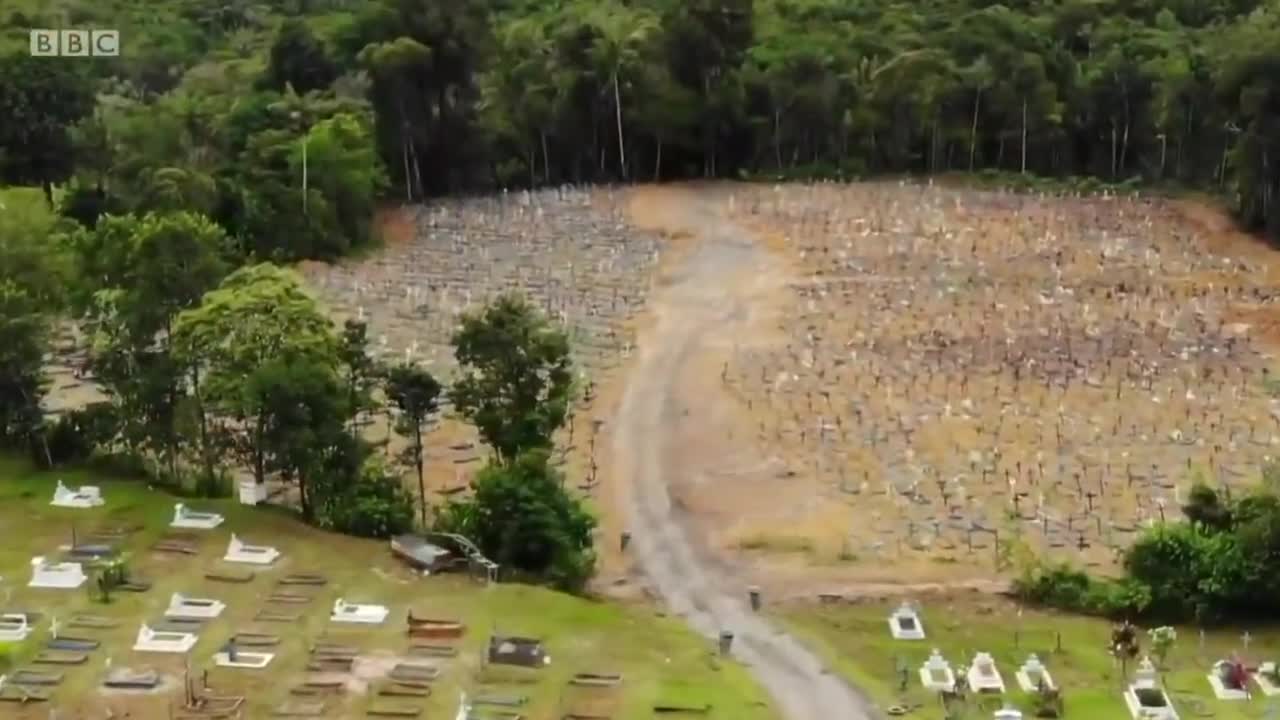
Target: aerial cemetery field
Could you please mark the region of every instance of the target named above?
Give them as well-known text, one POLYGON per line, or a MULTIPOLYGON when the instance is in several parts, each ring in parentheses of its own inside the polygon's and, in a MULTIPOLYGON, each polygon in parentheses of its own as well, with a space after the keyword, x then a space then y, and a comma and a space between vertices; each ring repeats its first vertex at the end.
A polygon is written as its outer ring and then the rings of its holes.
MULTIPOLYGON (((1044 196, 893 182, 847 184, 729 184, 623 189, 559 189, 440 201, 383 216, 383 246, 365 256, 298 267, 333 318, 366 320, 375 351, 387 362, 418 361, 446 382, 455 371, 450 339, 461 315, 508 291, 522 293, 568 330, 581 390, 555 461, 600 517, 598 593, 631 598, 653 595, 653 565, 619 540, 622 533, 664 535, 678 523, 697 550, 725 561, 695 580, 741 601, 744 581, 764 588, 766 614, 792 631, 883 708, 901 704, 923 719, 943 716, 924 680, 934 647, 955 671, 995 664, 1007 689, 998 696, 1030 711, 1036 702, 1014 679, 1034 652, 1065 690, 1068 718, 1124 717, 1124 694, 1152 673, 1118 667, 1106 650, 1108 623, 1021 608, 987 593, 1004 588, 1026 555, 1062 561, 1105 576, 1145 526, 1177 518, 1194 480, 1239 493, 1257 483, 1280 447, 1280 427, 1270 374, 1277 333, 1275 259, 1270 251, 1195 202, 1122 196, 1044 196), (622 459, 628 446, 659 470, 671 507, 634 514, 647 491, 622 459), (928 633, 923 641, 895 640, 889 630, 904 598, 928 633), (636 394, 665 396, 658 421, 628 419, 636 394), (668 377, 653 371, 653 356, 678 340, 668 377)), ((102 482, 108 505, 85 512, 47 508, 57 476, 34 475, 15 465, 0 516, 7 537, 23 517, 40 517, 40 530, 0 547, 5 609, 111 621, 92 633, 101 648, 62 672, 57 697, 91 697, 109 668, 156 668, 163 690, 100 696, 137 717, 166 717, 189 666, 198 676, 230 637, 281 636, 270 670, 210 669, 210 694, 241 697, 252 718, 292 701, 325 701, 332 717, 405 702, 451 717, 461 689, 502 700, 527 695, 526 718, 563 716, 575 673, 624 673, 622 690, 579 711, 623 718, 652 717, 654 705, 716 706, 710 717, 772 717, 740 665, 716 659, 709 643, 650 610, 596 606, 521 586, 484 589, 463 577, 415 578, 380 545, 318 533, 276 514, 215 502, 227 525, 202 534, 167 537, 173 499, 127 483, 102 482), (32 556, 56 556, 74 527, 78 538, 120 546, 146 592, 124 594, 103 605, 90 591, 25 588, 32 556), (456 656, 429 660, 443 672, 427 697, 379 694, 397 664, 414 665, 408 611, 466 625, 456 656), (130 650, 141 622, 162 620, 174 592, 226 602, 226 615, 200 625, 194 651, 154 661, 130 650), (485 679, 481 648, 491 635, 541 637, 555 660, 533 680, 485 679), (220 579, 231 529, 280 550, 282 559, 241 583, 220 579), (330 624, 337 599, 387 608, 387 620, 359 633, 330 624), (290 691, 351 656, 341 694, 316 698, 290 691), (281 588, 288 575, 325 575, 323 586, 281 588)), ((1256 717, 1262 701, 1216 701, 1205 678, 1236 651, 1263 661, 1279 647, 1275 633, 1260 627, 1183 632, 1159 679, 1185 716, 1208 708, 1223 718, 1256 717)), ((447 405, 426 439, 427 483, 434 504, 463 493, 489 451, 447 405)), ((84 339, 67 330, 52 369, 54 410, 97 397, 91 378, 79 376, 84 339)), ((382 413, 361 420, 390 457, 405 444, 382 413)), ((994 693, 967 708, 987 718, 1003 703, 994 693)), ((43 672, 27 648, 9 666, 43 672)))
POLYGON ((741 338, 709 381, 731 396, 737 412, 726 431, 762 457, 772 479, 745 484, 732 474, 710 475, 686 487, 686 505, 736 519, 710 533, 720 544, 831 582, 854 578, 898 583, 991 576, 1015 540, 1046 556, 1106 571, 1141 528, 1161 519, 1174 520, 1194 478, 1237 490, 1257 481, 1280 441, 1268 377, 1276 295, 1271 257, 1253 241, 1196 226, 1172 202, 1121 197, 1045 197, 893 183, 739 187, 720 205, 773 249, 776 268, 787 276, 785 289, 775 292, 765 341, 741 338), (750 491, 736 498, 734 484, 750 491))
MULTIPOLYGON (((756 461, 751 474, 732 470, 672 476, 672 492, 708 543, 816 587, 849 581, 898 583, 995 579, 1015 545, 1106 573, 1143 526, 1176 517, 1193 479, 1235 489, 1255 482, 1280 441, 1268 375, 1275 330, 1275 274, 1269 250, 1221 225, 1212 211, 1186 203, 1129 196, 1044 196, 887 182, 854 184, 739 185, 699 190, 744 234, 768 249, 768 312, 734 339, 731 352, 704 349, 696 392, 729 408, 704 429, 721 440, 681 456, 690 467, 716 462, 726 447, 745 449, 756 461)), ((652 299, 692 234, 653 221, 653 190, 557 189, 438 202, 403 215, 377 255, 334 265, 309 263, 302 270, 336 318, 367 318, 376 347, 388 360, 417 359, 445 378, 453 371, 449 338, 460 314, 507 290, 526 294, 568 328, 580 370, 582 394, 562 454, 586 491, 603 485, 599 508, 610 533, 623 528, 598 439, 610 434, 615 392, 625 377, 652 299)), ((472 431, 447 415, 430 439, 430 485, 439 493, 461 492, 483 453, 472 431)), ((370 418, 370 434, 387 436, 385 419, 370 418)))
MULTIPOLYGON (((416 361, 441 378, 450 378, 455 368, 451 338, 462 313, 476 310, 501 293, 517 293, 526 297, 567 330, 579 379, 579 400, 561 446, 562 460, 573 479, 590 493, 600 481, 593 442, 605 418, 593 410, 604 380, 615 376, 634 348, 633 322, 643 308, 652 270, 660 258, 659 235, 639 231, 625 222, 624 191, 567 188, 442 201, 400 213, 384 222, 384 246, 372 257, 338 264, 304 263, 300 269, 337 321, 352 318, 368 321, 374 349, 386 362, 416 361)), ((465 490, 484 453, 473 427, 455 421, 448 412, 428 439, 429 488, 448 495, 465 490)), ((369 434, 388 437, 386 418, 370 418, 369 434)))

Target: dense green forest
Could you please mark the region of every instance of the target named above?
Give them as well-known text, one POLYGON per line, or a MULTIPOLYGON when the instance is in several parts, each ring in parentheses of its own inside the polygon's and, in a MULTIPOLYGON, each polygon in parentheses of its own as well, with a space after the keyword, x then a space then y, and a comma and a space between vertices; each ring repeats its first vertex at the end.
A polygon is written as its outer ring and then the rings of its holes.
POLYGON ((1210 189, 1225 194, 1248 227, 1278 232, 1276 143, 1280 138, 1280 0, 930 0, 906 2, 883 0, 202 0, 10 0, 0 18, 8 54, 0 63, 1 179, 15 184, 72 184, 63 211, 90 223, 100 211, 191 210, 208 214, 235 239, 243 253, 263 257, 333 256, 366 239, 372 202, 380 196, 413 201, 431 194, 534 184, 753 175, 823 176, 989 169, 1053 176, 1091 176, 1113 182, 1138 179, 1210 189), (122 31, 122 57, 53 61, 25 58, 28 27, 116 27, 122 31), (308 145, 308 188, 300 192, 303 144, 308 145))

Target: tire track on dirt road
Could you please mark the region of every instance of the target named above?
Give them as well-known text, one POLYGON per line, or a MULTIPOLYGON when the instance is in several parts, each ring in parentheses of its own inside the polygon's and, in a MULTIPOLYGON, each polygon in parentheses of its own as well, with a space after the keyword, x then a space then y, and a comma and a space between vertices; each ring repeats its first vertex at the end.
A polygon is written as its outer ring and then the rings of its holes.
POLYGON ((716 210, 715 196, 695 189, 679 189, 665 193, 677 207, 680 229, 694 236, 687 256, 677 261, 651 298, 654 322, 641 336, 640 354, 629 374, 614 427, 613 457, 618 466, 632 541, 630 550, 651 586, 671 609, 700 633, 715 638, 723 629, 735 633, 733 655, 748 666, 788 720, 869 720, 879 715, 867 701, 798 641, 749 609, 743 588, 696 548, 673 510, 668 485, 680 470, 669 461, 669 449, 680 429, 681 406, 690 399, 678 384, 692 358, 710 344, 733 343, 734 321, 750 314, 753 291, 770 270, 770 253, 716 210))

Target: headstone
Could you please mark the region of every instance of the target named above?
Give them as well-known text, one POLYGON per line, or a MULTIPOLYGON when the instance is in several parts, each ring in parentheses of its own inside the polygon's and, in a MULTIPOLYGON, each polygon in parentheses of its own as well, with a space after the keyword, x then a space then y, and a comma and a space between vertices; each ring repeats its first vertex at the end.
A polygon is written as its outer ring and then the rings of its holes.
POLYGON ((734 638, 734 633, 730 631, 720 631, 718 643, 719 651, 720 656, 727 656, 730 654, 731 648, 734 638))

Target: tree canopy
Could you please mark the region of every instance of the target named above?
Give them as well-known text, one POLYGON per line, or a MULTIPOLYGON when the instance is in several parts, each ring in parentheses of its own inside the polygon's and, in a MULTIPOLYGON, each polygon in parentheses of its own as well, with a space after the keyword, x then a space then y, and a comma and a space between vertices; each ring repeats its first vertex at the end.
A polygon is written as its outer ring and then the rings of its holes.
POLYGON ((525 450, 551 448, 555 431, 566 423, 571 397, 573 379, 567 338, 562 330, 552 327, 543 315, 520 296, 508 295, 499 298, 479 312, 466 315, 454 337, 455 354, 462 371, 450 390, 450 397, 455 407, 477 427, 481 435, 503 462, 510 462, 525 450))
POLYGON ((435 193, 551 183, 753 175, 850 177, 868 174, 995 170, 1055 177, 1090 176, 1115 183, 1137 180, 1204 188, 1224 195, 1248 227, 1277 232, 1275 147, 1280 116, 1280 0, 1138 3, 1127 0, 1037 0, 1000 4, 977 0, 843 2, 839 0, 566 0, 550 4, 520 0, 373 0, 367 3, 305 3, 292 10, 237 1, 209 11, 166 0, 141 18, 133 7, 109 0, 126 32, 131 22, 164 25, 113 64, 40 63, 17 49, 0 56, 0 112, 13 121, 0 130, 0 179, 46 186, 73 180, 63 209, 91 221, 98 205, 118 211, 191 210, 211 215, 247 254, 260 260, 334 256, 368 240, 372 200, 382 195, 413 201, 435 193), (312 154, 304 182, 302 147, 312 154))

